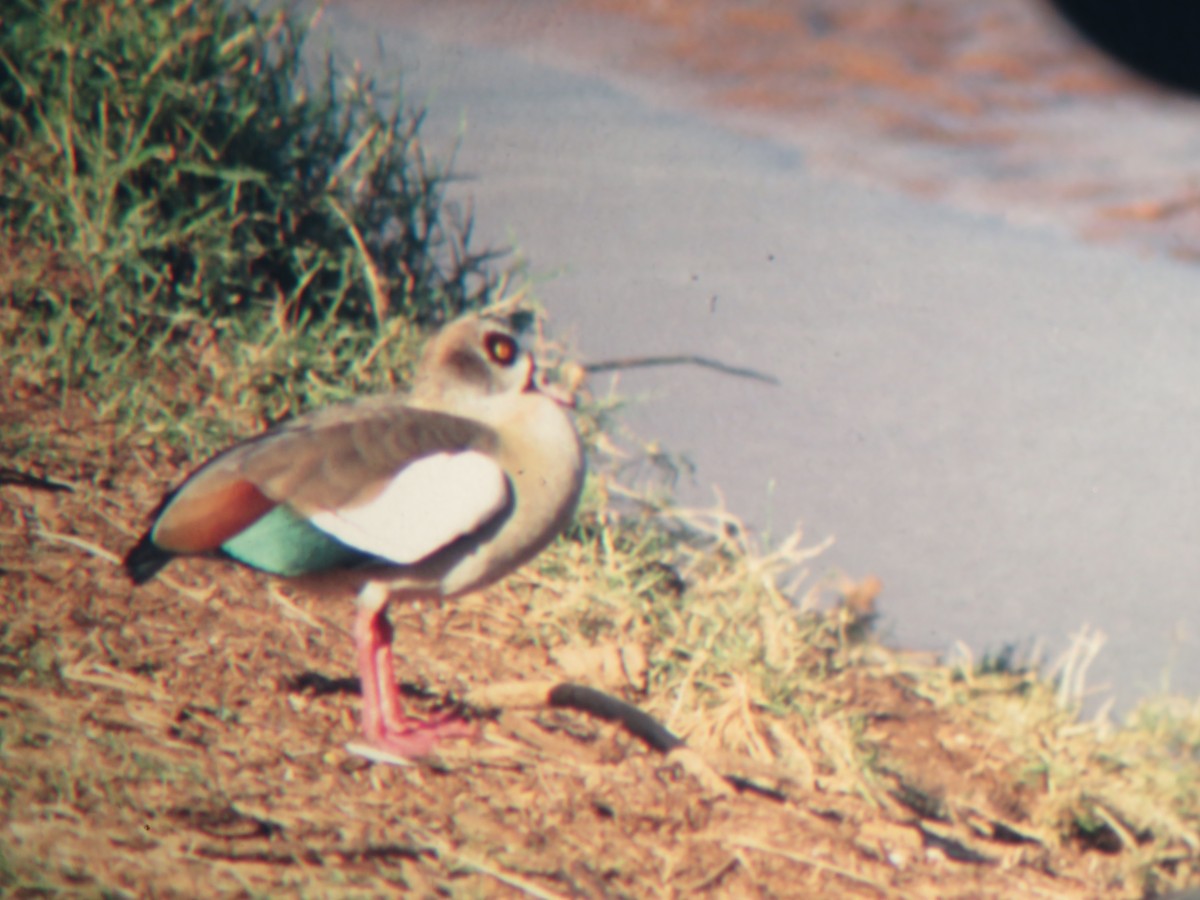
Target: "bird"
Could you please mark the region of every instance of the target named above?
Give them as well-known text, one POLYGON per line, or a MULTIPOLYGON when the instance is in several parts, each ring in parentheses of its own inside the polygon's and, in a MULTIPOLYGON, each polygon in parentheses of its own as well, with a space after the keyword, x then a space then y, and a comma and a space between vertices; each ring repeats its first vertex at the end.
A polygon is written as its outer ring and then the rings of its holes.
POLYGON ((380 761, 403 761, 428 755, 444 740, 473 736, 476 729, 455 714, 420 721, 406 716, 396 687, 387 607, 391 601, 451 598, 481 589, 533 558, 570 523, 580 496, 586 469, 584 450, 572 416, 573 394, 547 384, 531 353, 521 345, 513 318, 477 313, 453 320, 427 342, 419 359, 410 392, 370 396, 309 412, 232 446, 207 460, 161 500, 145 533, 124 558, 124 568, 135 585, 147 582, 176 556, 213 556, 265 572, 356 592, 354 632, 362 696, 361 729, 365 744, 348 744, 349 749, 380 761))

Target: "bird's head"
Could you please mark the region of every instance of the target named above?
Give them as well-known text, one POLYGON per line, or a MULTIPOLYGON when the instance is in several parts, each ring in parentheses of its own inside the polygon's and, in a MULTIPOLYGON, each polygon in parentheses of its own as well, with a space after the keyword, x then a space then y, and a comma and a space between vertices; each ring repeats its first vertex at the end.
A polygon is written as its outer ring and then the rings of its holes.
POLYGON ((450 323, 429 341, 418 365, 414 392, 421 396, 465 399, 528 391, 542 392, 563 405, 573 405, 569 399, 545 384, 539 373, 533 355, 521 345, 519 330, 522 322, 517 316, 503 318, 489 315, 471 315, 450 323))

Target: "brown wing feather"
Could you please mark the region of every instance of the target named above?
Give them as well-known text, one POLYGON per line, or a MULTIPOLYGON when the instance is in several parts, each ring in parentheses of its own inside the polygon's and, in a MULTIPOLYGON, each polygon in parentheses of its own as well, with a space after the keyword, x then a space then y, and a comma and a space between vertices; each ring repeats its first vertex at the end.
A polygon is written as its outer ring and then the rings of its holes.
POLYGON ((240 475, 258 486, 268 496, 303 512, 336 509, 369 499, 398 472, 413 461, 431 453, 469 449, 492 450, 497 442, 494 432, 479 423, 443 413, 397 406, 391 408, 360 410, 351 405, 342 417, 326 415, 312 422, 300 420, 255 447, 239 465, 240 475))
POLYGON ((215 549, 283 501, 301 513, 338 509, 371 499, 398 471, 416 459, 436 452, 472 449, 491 451, 496 445, 496 434, 484 425, 452 415, 404 406, 394 398, 376 398, 318 411, 226 450, 196 471, 168 502, 153 529, 155 544, 176 553, 195 553, 215 549))
POLYGON ((212 482, 205 491, 187 490, 187 485, 168 505, 154 527, 153 540, 158 547, 179 554, 202 553, 216 549, 227 540, 251 525, 277 504, 268 498, 250 482, 231 477, 212 482))

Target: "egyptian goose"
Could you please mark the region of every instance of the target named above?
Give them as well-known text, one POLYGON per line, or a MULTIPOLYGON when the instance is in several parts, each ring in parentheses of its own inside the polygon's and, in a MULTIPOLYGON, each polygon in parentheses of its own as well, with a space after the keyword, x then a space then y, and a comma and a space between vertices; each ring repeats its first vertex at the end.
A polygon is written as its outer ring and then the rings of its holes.
POLYGON ((420 360, 411 393, 375 396, 308 413, 213 456, 163 499, 147 532, 125 558, 124 565, 135 584, 148 581, 175 555, 214 555, 279 576, 311 576, 358 591, 354 633, 363 696, 362 727, 368 756, 409 758, 429 753, 441 739, 474 733, 460 718, 447 717, 425 722, 405 717, 397 691, 391 655, 392 629, 385 613, 390 599, 448 598, 484 587, 533 557, 567 525, 579 498, 585 466, 581 444, 565 402, 541 383, 532 356, 522 348, 507 320, 472 315, 450 324, 428 343, 420 360))

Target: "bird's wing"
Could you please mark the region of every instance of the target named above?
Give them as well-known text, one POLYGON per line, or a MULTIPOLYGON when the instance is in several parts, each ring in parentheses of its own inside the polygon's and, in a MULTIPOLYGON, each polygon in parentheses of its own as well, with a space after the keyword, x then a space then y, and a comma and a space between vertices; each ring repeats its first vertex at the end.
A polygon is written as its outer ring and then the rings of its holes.
POLYGON ((479 529, 508 506, 510 497, 507 475, 491 457, 477 451, 437 452, 415 460, 385 483, 379 493, 365 502, 314 513, 308 517, 313 525, 347 545, 364 552, 399 564, 408 564, 426 558, 461 537, 479 529))
MULTIPOLYGON (((151 533, 154 545, 170 553, 203 553, 221 548, 242 535, 254 535, 254 547, 248 551, 241 541, 239 559, 272 571, 284 571, 295 565, 264 565, 244 556, 294 551, 257 545, 313 539, 298 526, 311 526, 357 552, 403 564, 420 560, 480 527, 510 504, 508 477, 490 454, 496 444, 495 432, 478 422, 447 414, 386 403, 362 403, 325 410, 230 448, 201 467, 165 503, 151 533)), ((324 558, 321 548, 302 548, 313 559, 324 558)))

